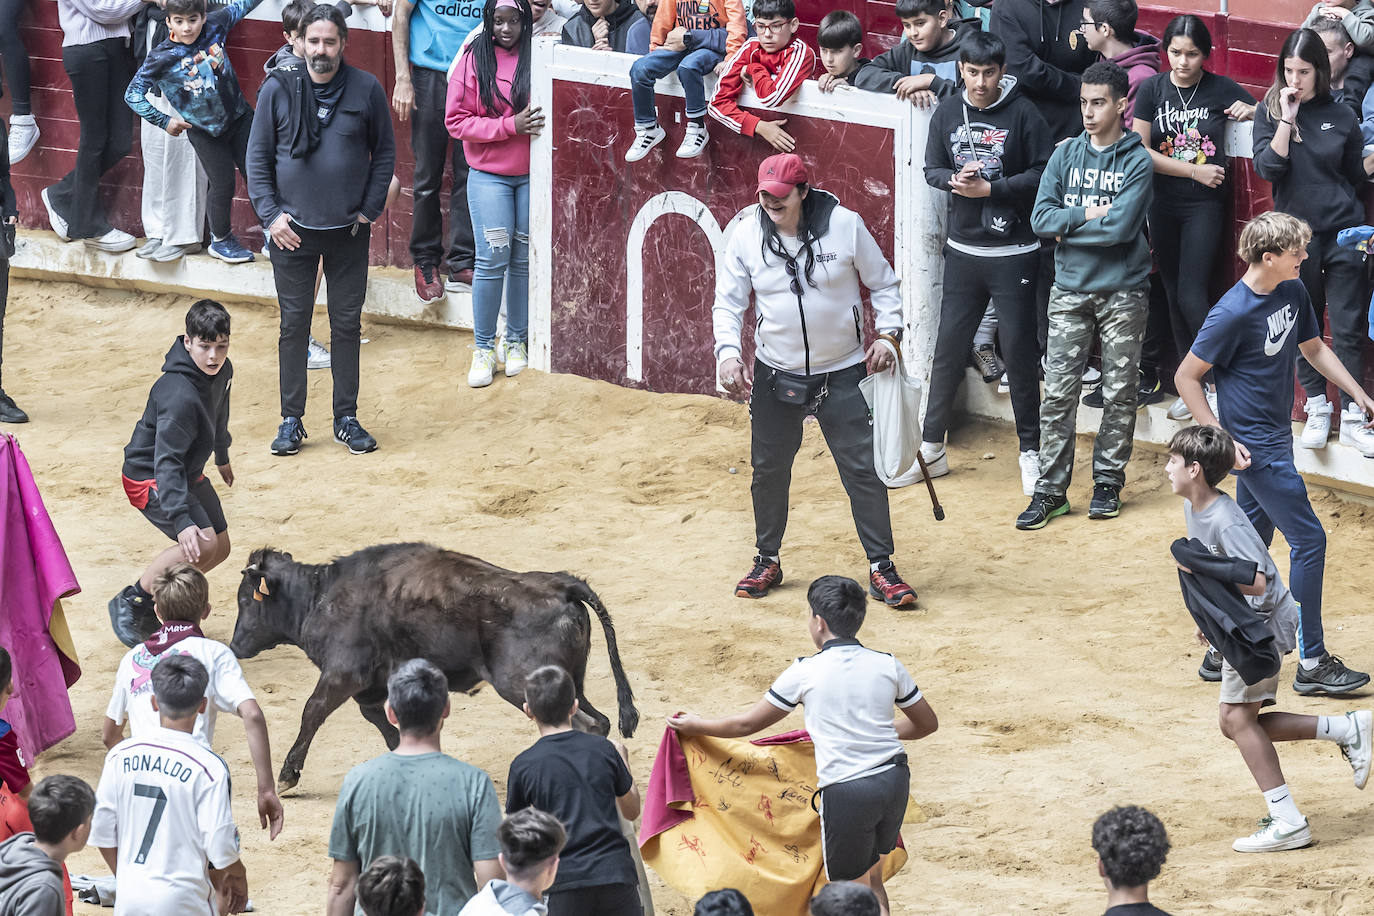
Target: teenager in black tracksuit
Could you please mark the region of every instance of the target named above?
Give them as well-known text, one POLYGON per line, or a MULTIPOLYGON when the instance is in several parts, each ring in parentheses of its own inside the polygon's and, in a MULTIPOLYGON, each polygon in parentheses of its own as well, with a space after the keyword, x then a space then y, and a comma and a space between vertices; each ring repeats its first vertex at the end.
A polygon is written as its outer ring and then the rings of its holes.
POLYGON ((1056 4, 1043 0, 998 0, 993 6, 989 29, 1006 43, 1007 72, 1016 77, 1022 94, 1035 104, 1051 128, 1053 141, 1058 142, 1081 133, 1082 125, 1079 109, 1079 86, 1081 73, 1098 57, 1078 32, 1086 0, 1065 0, 1056 4))
POLYGON ((1038 475, 1039 405, 1038 348, 1036 342, 1036 302, 1041 244, 1030 225, 1030 214, 1043 170, 1053 150, 1049 127, 1031 102, 1019 92, 1017 78, 1005 74, 1005 44, 993 33, 973 32, 965 37, 960 59, 965 90, 941 103, 932 116, 926 153, 925 179, 934 189, 951 191, 940 323, 935 349, 922 445, 928 462, 943 462, 948 420, 980 319, 992 299, 996 309, 1020 450, 1030 488, 1038 475))
MULTIPOLYGON (((1356 193, 1368 178, 1369 164, 1361 159, 1363 142, 1359 122, 1348 105, 1333 98, 1329 85, 1329 59, 1322 39, 1312 30, 1300 29, 1291 34, 1278 57, 1276 79, 1255 114, 1253 137, 1253 163, 1257 175, 1271 183, 1275 208, 1307 221, 1313 231, 1307 258, 1301 265, 1300 277, 1313 303, 1319 328, 1330 318, 1333 350, 1354 379, 1364 380, 1362 348, 1367 337, 1367 293, 1362 255, 1354 248, 1337 245, 1338 231, 1364 223, 1364 208, 1356 193), (1285 73, 1286 61, 1300 69, 1290 88, 1285 73)), ((1299 359, 1297 375, 1307 396, 1308 428, 1299 442, 1308 449, 1325 447, 1332 409, 1326 398, 1327 380, 1304 359, 1299 359)), ((1374 458, 1374 444, 1366 451, 1359 441, 1351 443, 1374 458)), ((1342 402, 1348 407, 1352 401, 1342 393, 1342 402)), ((1353 434, 1362 440, 1369 434, 1353 434)))

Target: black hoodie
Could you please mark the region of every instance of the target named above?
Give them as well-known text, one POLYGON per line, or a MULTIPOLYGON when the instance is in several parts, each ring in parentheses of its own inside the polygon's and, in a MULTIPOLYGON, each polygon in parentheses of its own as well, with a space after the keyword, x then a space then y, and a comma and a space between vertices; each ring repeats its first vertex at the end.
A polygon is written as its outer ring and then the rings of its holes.
POLYGON ((964 36, 970 31, 979 31, 982 25, 976 18, 951 22, 949 27, 953 30, 953 38, 930 53, 920 52, 905 38, 864 67, 851 82, 856 87, 874 92, 893 93, 896 82, 904 77, 929 73, 933 76, 930 89, 938 98, 945 99, 955 94, 961 84, 958 68, 960 52, 964 36))
POLYGON ((34 834, 29 831, 17 834, 0 844, 0 912, 9 916, 61 916, 66 912, 61 865, 36 846, 34 834))
POLYGON ((1071 45, 1070 33, 1076 33, 1083 18, 1084 0, 1067 0, 1054 4, 1039 0, 998 0, 993 4, 989 30, 1003 39, 1006 46, 1007 73, 1017 76, 1022 93, 1037 106, 1049 125, 1055 142, 1081 133, 1082 125, 1079 104, 1080 75, 1099 55, 1089 49, 1081 34, 1075 34, 1071 45))
POLYGON ((1271 183, 1275 209, 1306 220, 1314 231, 1339 230, 1364 223, 1364 209, 1356 190, 1364 185, 1366 178, 1362 162, 1363 141, 1359 121, 1348 105, 1336 100, 1329 94, 1300 104, 1295 120, 1302 142, 1290 135, 1289 156, 1279 156, 1270 146, 1277 126, 1262 99, 1255 112, 1252 141, 1253 165, 1258 176, 1271 183))
MULTIPOLYGON (((632 0, 622 0, 606 19, 609 27, 608 40, 613 51, 626 52, 626 44, 631 26, 635 21, 635 17, 643 18, 638 8, 632 0)), ((562 32, 562 43, 591 49, 595 42, 592 31, 596 19, 585 6, 581 6, 574 16, 567 21, 562 32)))
POLYGON ((933 113, 929 129, 924 172, 927 183, 938 190, 949 191, 951 177, 975 157, 983 163, 982 175, 991 183, 991 196, 977 199, 950 193, 948 233, 951 241, 974 247, 1000 247, 1038 244, 1039 239, 1030 227, 1030 216, 1043 170, 1054 148, 1049 129, 1034 105, 1019 92, 1016 77, 1003 76, 999 99, 987 108, 979 109, 968 104, 965 91, 942 102, 933 113), (1009 230, 1000 233, 989 230, 992 218, 998 217, 1010 223, 1009 230))
POLYGON ((213 453, 217 465, 229 464, 228 449, 231 439, 228 429, 230 389, 234 367, 227 358, 217 375, 209 376, 197 367, 179 336, 167 353, 162 369, 163 374, 153 385, 143 415, 137 423, 126 449, 122 475, 134 481, 155 480, 161 505, 174 522, 177 532, 195 523, 189 513, 189 484, 202 476, 205 464, 213 453))

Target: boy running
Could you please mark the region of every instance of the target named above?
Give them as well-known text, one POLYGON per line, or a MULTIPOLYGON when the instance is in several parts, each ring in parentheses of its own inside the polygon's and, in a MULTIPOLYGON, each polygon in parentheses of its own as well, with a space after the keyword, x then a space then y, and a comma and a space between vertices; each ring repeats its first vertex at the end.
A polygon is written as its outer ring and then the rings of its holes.
POLYGON ((231 438, 228 430, 229 396, 234 368, 228 359, 230 316, 219 302, 204 299, 194 303, 186 315, 185 334, 174 341, 165 358, 162 375, 152 387, 145 409, 126 448, 122 474, 124 488, 130 502, 153 526, 177 543, 161 552, 136 581, 119 592, 107 605, 114 633, 128 648, 149 637, 158 625, 150 589, 157 577, 176 563, 187 562, 206 573, 227 558, 230 551, 227 524, 217 493, 203 471, 212 453, 221 478, 228 487, 235 481, 228 454, 231 438))
MULTIPOLYGON (((1336 716, 1316 716, 1274 712, 1259 715, 1261 708, 1275 704, 1278 674, 1249 685, 1229 662, 1223 659, 1219 719, 1221 732, 1235 743, 1264 796, 1269 812, 1255 834, 1235 840, 1233 847, 1237 852, 1262 852, 1301 848, 1313 842, 1307 819, 1300 814, 1284 778, 1274 745, 1276 741, 1325 740, 1336 742, 1354 771, 1355 788, 1363 789, 1369 776, 1372 714, 1367 710, 1336 716)), ((1258 568, 1252 583, 1237 587, 1273 631, 1277 648, 1285 654, 1295 648, 1298 613, 1288 589, 1284 586, 1266 546, 1236 502, 1216 488, 1236 462, 1236 447, 1228 433, 1214 426, 1184 428, 1173 437, 1166 469, 1174 492, 1183 498, 1188 537, 1197 539, 1214 555, 1254 562, 1258 568)))
POLYGON ((752 8, 755 36, 745 41, 738 52, 728 60, 707 109, 710 115, 733 131, 747 137, 757 136, 780 152, 792 152, 796 141, 782 127, 788 120, 765 121, 741 109, 738 102, 745 85, 750 84, 761 108, 777 109, 798 92, 815 68, 815 54, 796 34, 800 26, 793 0, 756 0, 752 8))
POLYGON ((1248 266, 1244 275, 1213 307, 1175 375, 1176 388, 1199 425, 1221 426, 1204 396, 1201 381, 1210 370, 1216 382, 1219 411, 1235 441, 1236 501, 1265 545, 1271 544, 1275 530, 1282 531, 1290 547, 1290 584, 1300 610, 1299 646, 1300 662, 1292 689, 1303 694, 1345 695, 1368 684, 1370 675, 1349 669, 1323 645, 1322 599, 1326 535, 1309 502, 1304 482, 1294 466, 1290 409, 1297 352, 1301 352, 1311 366, 1342 389, 1366 415, 1374 412, 1374 402, 1323 341, 1305 285, 1297 278, 1312 233, 1306 222, 1288 214, 1270 211, 1253 219, 1242 229, 1237 252, 1248 266))
POLYGON ((89 843, 97 847, 116 878, 115 916, 165 916, 169 914, 218 914, 243 912, 248 896, 246 872, 240 859, 239 834, 232 817, 228 764, 192 736, 198 715, 206 710, 209 676, 204 666, 191 656, 173 655, 160 661, 152 673, 155 709, 160 713, 160 726, 150 734, 123 740, 108 753, 96 794, 97 801, 89 843))
POLYGON ((866 593, 853 579, 832 575, 817 579, 808 587, 809 632, 819 654, 798 658, 749 711, 713 721, 682 712, 668 718, 668 725, 681 734, 741 738, 770 727, 800 705, 815 749, 824 858, 827 880, 863 882, 873 890, 887 916, 888 905, 882 882, 881 857, 895 848, 907 806, 910 774, 901 741, 921 739, 937 730, 937 717, 903 665, 891 655, 865 648, 855 637, 866 616, 866 593), (894 721, 891 708, 896 705, 904 715, 894 721))

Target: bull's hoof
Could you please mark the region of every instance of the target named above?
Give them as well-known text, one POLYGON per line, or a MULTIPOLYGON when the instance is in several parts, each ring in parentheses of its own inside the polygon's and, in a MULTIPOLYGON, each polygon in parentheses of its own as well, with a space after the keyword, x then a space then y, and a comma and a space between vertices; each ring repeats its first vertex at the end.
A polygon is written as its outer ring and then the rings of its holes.
POLYGON ((299 771, 291 772, 283 769, 279 775, 277 789, 279 795, 283 794, 292 789, 298 784, 300 775, 299 771))

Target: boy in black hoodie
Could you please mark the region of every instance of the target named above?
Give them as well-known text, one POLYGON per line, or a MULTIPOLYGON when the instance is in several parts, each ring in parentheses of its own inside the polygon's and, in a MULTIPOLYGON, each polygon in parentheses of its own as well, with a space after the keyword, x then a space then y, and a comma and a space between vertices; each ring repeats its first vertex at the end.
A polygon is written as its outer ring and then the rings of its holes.
POLYGON ((34 831, 18 833, 0 845, 0 914, 7 916, 63 916, 66 912, 63 861, 87 845, 95 803, 94 792, 88 784, 73 775, 55 775, 42 780, 34 790, 29 801, 29 813, 34 831))
POLYGON ((858 73, 873 62, 869 59, 862 57, 862 25, 855 14, 846 10, 836 10, 826 15, 819 24, 817 38, 820 59, 825 71, 817 78, 818 88, 823 92, 833 92, 835 88, 842 86, 856 86, 858 73))
POLYGON ((1007 48, 1007 71, 1017 78, 1022 93, 1035 103, 1048 123, 1056 143, 1080 133, 1082 128, 1078 107, 1079 76, 1097 57, 1079 32, 1086 0, 997 0, 993 7, 989 30, 1003 39, 1007 48))
POLYGON ((866 90, 895 94, 921 108, 932 108, 941 100, 955 94, 959 86, 959 51, 964 35, 978 30, 976 20, 967 20, 951 26, 951 13, 943 0, 897 0, 896 13, 902 23, 904 40, 875 59, 858 74, 855 85, 866 90))
POLYGON ((562 43, 581 47, 627 53, 627 40, 632 25, 645 18, 632 0, 588 0, 564 26, 561 39, 562 43))
POLYGON ((233 369, 227 358, 231 318, 221 303, 200 299, 186 314, 185 335, 176 339, 166 355, 161 376, 152 387, 145 409, 126 448, 122 474, 128 500, 160 531, 177 542, 160 553, 137 581, 120 591, 108 604, 112 628, 123 644, 131 647, 149 636, 158 626, 150 588, 158 576, 177 562, 187 562, 206 573, 228 557, 230 548, 227 526, 219 498, 202 470, 213 453, 218 472, 228 487, 235 481, 228 454, 231 438, 228 430, 229 398, 233 369))
POLYGON ((1041 175, 1054 147, 1047 124, 1030 101, 1019 93, 1016 78, 1005 75, 1006 46, 994 33, 976 32, 965 35, 960 52, 960 68, 964 91, 942 102, 931 117, 924 174, 931 187, 951 192, 941 311, 923 433, 922 452, 934 476, 947 472, 944 436, 975 334, 990 300, 995 302, 1019 443, 1023 488, 1029 496, 1039 472, 1039 356, 1036 338, 1036 298, 1041 245, 1029 222, 1041 175))

